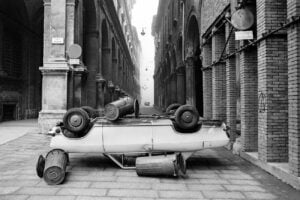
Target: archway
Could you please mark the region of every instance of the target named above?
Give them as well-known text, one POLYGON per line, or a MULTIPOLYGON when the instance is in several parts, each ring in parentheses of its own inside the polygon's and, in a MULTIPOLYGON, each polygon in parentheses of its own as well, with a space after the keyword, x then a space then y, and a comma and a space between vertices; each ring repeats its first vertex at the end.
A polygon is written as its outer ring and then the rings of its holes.
POLYGON ((201 51, 200 50, 200 43, 199 38, 200 38, 198 22, 195 16, 192 16, 189 21, 188 25, 187 36, 187 48, 188 46, 190 52, 188 52, 192 58, 193 62, 193 67, 194 73, 193 71, 194 77, 194 81, 193 85, 191 89, 192 89, 196 90, 194 91, 195 105, 199 112, 200 116, 203 116, 203 88, 202 77, 203 79, 201 67, 202 65, 200 58, 201 51))
POLYGON ((18 120, 38 117, 38 113, 41 109, 41 75, 39 69, 39 67, 43 65, 43 29, 44 9, 43 2, 39 0, 30 0, 26 1, 22 0, 16 0, 12 1, 0 0, 0 79, 3 81, 0 81, 0 121, 14 120, 18 120))

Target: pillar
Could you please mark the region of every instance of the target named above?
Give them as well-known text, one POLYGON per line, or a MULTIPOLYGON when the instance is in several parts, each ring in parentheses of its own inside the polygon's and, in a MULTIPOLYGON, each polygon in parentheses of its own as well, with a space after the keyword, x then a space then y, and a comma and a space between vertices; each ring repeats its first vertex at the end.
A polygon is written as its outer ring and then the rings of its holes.
POLYGON ((173 72, 171 75, 171 80, 170 78, 171 84, 170 91, 171 95, 170 93, 171 101, 171 103, 177 103, 177 84, 176 80, 177 82, 176 77, 177 79, 176 75, 177 74, 173 72))
POLYGON ((196 99, 195 76, 195 71, 194 58, 192 57, 187 57, 186 60, 186 104, 187 104, 191 105, 196 106, 196 99))
MULTIPOLYGON (((236 90, 237 90, 236 85, 236 62, 235 57, 230 57, 230 58, 226 60, 226 123, 230 128, 230 137, 231 141, 234 141, 236 136, 236 116, 237 111, 236 107, 237 103, 236 90)), ((226 53, 229 54, 233 53, 235 50, 235 40, 234 33, 231 29, 231 25, 227 24, 226 25, 226 39, 229 39, 228 42, 226 49, 226 53)))
POLYGON ((66 25, 72 20, 74 21, 74 17, 69 16, 68 23, 66 21, 66 0, 45 0, 44 3, 44 61, 43 66, 39 68, 43 75, 42 86, 42 109, 39 114, 39 128, 42 133, 46 133, 49 129, 55 125, 57 121, 61 121, 64 114, 65 114, 67 107, 67 87, 69 67, 67 62, 65 53, 66 51, 66 41, 74 34, 65 30, 71 27, 66 25), (56 41, 51 39, 56 39, 61 41, 56 41))
POLYGON ((207 43, 203 46, 202 55, 203 61, 202 59, 203 69, 203 87, 204 113, 203 112, 204 116, 203 117, 207 119, 211 119, 212 117, 212 68, 210 67, 212 63, 212 45, 211 41, 207 41, 207 43))
MULTIPOLYGON (((286 31, 282 30, 260 42, 258 46, 258 97, 259 101, 258 124, 259 147, 258 148, 259 159, 266 162, 288 162, 288 83, 287 50, 287 38, 286 31)), ((257 0, 257 30, 258 38, 262 37, 263 34, 280 27, 280 23, 284 23, 286 19, 286 9, 287 7, 286 0, 257 0), (276 20, 274 20, 274 15, 271 13, 275 13, 276 20)))
POLYGON ((212 41, 212 61, 218 63, 213 66, 212 69, 212 115, 213 119, 225 121, 226 117, 226 75, 225 77, 226 71, 226 64, 223 62, 219 62, 220 56, 221 58, 222 51, 225 45, 225 33, 226 32, 221 29, 213 36, 212 41))
POLYGON ((83 105, 82 100, 83 87, 82 82, 83 84, 83 79, 85 78, 86 74, 86 68, 83 66, 76 66, 74 70, 73 87, 73 107, 79 107, 83 105))
POLYGON ((185 72, 184 67, 180 67, 178 68, 177 69, 177 73, 176 71, 177 79, 177 102, 180 104, 184 105, 186 102, 186 95, 185 78, 185 72))
MULTIPOLYGON (((300 177, 300 27, 299 23, 296 24, 288 28, 288 90, 288 96, 289 100, 288 117, 289 125, 288 123, 289 143, 289 171, 294 175, 300 177)), ((300 2, 297 0, 288 0, 287 2, 288 14, 287 18, 289 19, 293 16, 300 16, 300 2)))
POLYGON ((240 55, 240 68, 241 100, 241 134, 243 149, 247 152, 256 152, 258 149, 258 119, 257 121, 258 116, 257 109, 258 111, 257 89, 258 85, 257 84, 257 52, 256 47, 243 51, 240 55))
POLYGON ((102 75, 101 74, 97 74, 96 77, 97 98, 96 105, 97 110, 99 110, 100 114, 104 111, 105 101, 105 95, 104 91, 106 86, 106 82, 102 75))

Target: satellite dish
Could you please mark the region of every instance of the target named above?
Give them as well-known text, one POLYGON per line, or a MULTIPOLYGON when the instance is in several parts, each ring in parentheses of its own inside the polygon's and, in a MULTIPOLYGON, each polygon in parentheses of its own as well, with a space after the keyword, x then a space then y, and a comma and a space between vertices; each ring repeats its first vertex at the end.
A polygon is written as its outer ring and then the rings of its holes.
POLYGON ((72 44, 68 49, 67 53, 68 53, 69 58, 73 59, 77 59, 81 56, 82 52, 82 49, 80 45, 76 44, 72 44))
POLYGON ((255 21, 254 20, 254 16, 252 12, 248 9, 247 8, 243 8, 238 10, 232 15, 231 20, 231 22, 234 27, 235 28, 241 31, 247 30, 251 28, 253 25, 255 21))

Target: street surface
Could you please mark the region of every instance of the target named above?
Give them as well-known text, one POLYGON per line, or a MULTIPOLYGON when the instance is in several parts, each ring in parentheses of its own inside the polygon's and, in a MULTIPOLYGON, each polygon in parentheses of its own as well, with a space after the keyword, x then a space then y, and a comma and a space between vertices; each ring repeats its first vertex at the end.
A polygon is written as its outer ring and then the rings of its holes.
MULTIPOLYGON (((71 154, 66 179, 62 185, 53 186, 49 186, 41 179, 36 176, 35 170, 35 166, 39 153, 45 156, 49 149, 49 136, 37 134, 36 130, 15 139, 0 145, 0 200, 10 199, 15 200, 39 200, 43 199, 58 200, 91 200, 95 199, 108 200, 145 199, 149 200, 156 199, 207 199, 211 200, 218 199, 263 199, 296 200, 300 200, 300 191, 296 190, 260 169, 228 151, 224 148, 204 150, 199 152, 187 161, 187 166, 188 170, 186 175, 181 175, 177 178, 172 178, 162 177, 158 178, 138 177, 133 169, 128 171, 119 168, 104 156, 95 154, 71 154)), ((140 110, 152 114, 155 110, 149 108, 140 110)))

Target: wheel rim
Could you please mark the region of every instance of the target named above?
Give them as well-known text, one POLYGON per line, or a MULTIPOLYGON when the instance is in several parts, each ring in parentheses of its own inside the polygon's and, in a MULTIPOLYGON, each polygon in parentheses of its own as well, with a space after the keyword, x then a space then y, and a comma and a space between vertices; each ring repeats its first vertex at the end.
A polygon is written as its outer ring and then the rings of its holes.
POLYGON ((193 117, 191 112, 187 111, 185 111, 182 115, 182 116, 181 118, 183 122, 187 123, 191 123, 193 121, 193 117))
POLYGON ((82 123, 82 117, 78 115, 74 115, 70 117, 70 124, 74 127, 79 127, 82 123))

